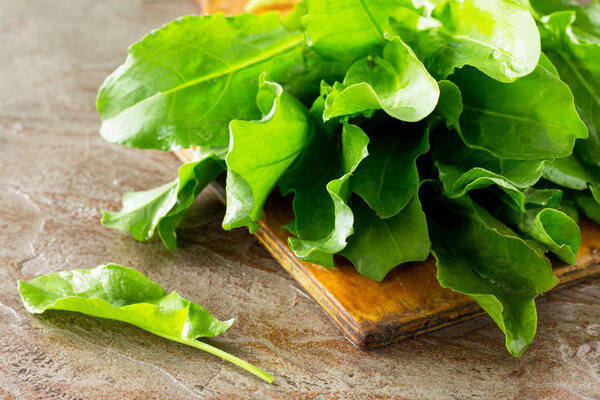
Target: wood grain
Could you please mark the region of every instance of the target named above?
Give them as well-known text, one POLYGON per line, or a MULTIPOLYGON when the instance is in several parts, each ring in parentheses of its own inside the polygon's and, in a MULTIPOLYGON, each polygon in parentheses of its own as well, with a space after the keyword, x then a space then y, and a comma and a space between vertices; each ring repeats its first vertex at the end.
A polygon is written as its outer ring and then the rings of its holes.
MULTIPOLYGON (((340 257, 336 259, 336 269, 329 269, 297 259, 289 249, 287 243, 289 232, 281 227, 294 219, 289 199, 281 199, 275 192, 264 205, 265 217, 260 222, 261 227, 255 234, 259 240, 274 257, 311 295, 337 324, 352 343, 361 348, 371 348, 385 345, 435 330, 484 314, 483 310, 469 297, 440 287, 437 281, 435 263, 432 257, 422 263, 409 263, 395 269, 380 283, 360 275, 348 261, 340 257)), ((568 265, 553 258, 553 269, 560 282, 553 290, 600 274, 600 226, 586 219, 580 219, 582 240, 575 265, 568 265)), ((222 184, 214 183, 210 187, 225 204, 225 194, 222 184)), ((175 153, 184 162, 192 161, 192 154, 185 149, 175 153)))

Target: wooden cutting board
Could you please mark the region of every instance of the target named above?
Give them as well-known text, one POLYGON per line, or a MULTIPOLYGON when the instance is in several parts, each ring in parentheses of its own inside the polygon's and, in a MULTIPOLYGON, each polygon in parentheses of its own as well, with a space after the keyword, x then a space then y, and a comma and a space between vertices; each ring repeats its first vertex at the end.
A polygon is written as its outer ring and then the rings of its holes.
MULTIPOLYGON (((424 262, 407 264, 395 269, 380 283, 358 274, 353 266, 343 258, 336 258, 336 269, 328 269, 318 265, 298 260, 289 249, 286 241, 290 233, 280 227, 293 219, 290 201, 279 197, 274 193, 268 200, 264 208, 265 218, 260 221, 261 228, 254 234, 273 256, 311 295, 343 331, 347 338, 358 347, 369 348, 381 346, 448 326, 484 314, 483 310, 469 297, 441 287, 437 282, 435 262, 431 257, 424 262)), ((553 269, 560 281, 553 290, 593 276, 600 276, 600 226, 586 219, 580 219, 582 240, 575 265, 568 265, 553 258, 553 269)), ((225 193, 222 185, 213 183, 210 187, 225 204, 225 193)), ((188 150, 181 150, 175 153, 184 162, 190 162, 193 156, 188 150)))

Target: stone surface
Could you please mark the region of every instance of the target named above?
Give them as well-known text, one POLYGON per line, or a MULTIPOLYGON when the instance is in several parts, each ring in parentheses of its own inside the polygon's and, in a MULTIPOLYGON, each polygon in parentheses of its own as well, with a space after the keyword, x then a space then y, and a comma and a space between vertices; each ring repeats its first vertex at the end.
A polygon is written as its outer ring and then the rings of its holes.
POLYGON ((464 398, 567 399, 600 399, 600 280, 594 280, 546 296, 539 301, 539 330, 533 345, 519 361, 511 358, 505 350, 501 333, 487 317, 377 350, 363 351, 351 346, 313 300, 309 298, 245 230, 225 232, 219 228, 224 209, 210 193, 202 194, 177 252, 167 251, 160 242, 137 243, 129 235, 100 226, 100 208, 118 209, 122 192, 148 188, 172 179, 179 164, 172 154, 134 150, 106 143, 98 136, 99 121, 94 108, 95 92, 105 76, 124 60, 127 44, 178 15, 197 12, 192 1, 76 0, 0 0, 0 239, 0 399, 79 398, 276 399, 460 399, 464 398), (25 312, 16 293, 16 281, 60 269, 87 268, 111 261, 135 267, 165 287, 203 305, 220 318, 237 317, 237 322, 227 334, 209 341, 274 374, 275 384, 271 386, 219 359, 192 348, 167 341, 128 325, 60 311, 34 317, 25 312))

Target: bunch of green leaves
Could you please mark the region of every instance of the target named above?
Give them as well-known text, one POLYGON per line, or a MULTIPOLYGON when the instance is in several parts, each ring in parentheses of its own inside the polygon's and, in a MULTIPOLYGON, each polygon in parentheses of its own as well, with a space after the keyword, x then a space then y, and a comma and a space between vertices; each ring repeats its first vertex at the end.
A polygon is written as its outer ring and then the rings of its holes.
POLYGON ((581 241, 577 221, 580 213, 600 223, 600 12, 598 4, 579 6, 571 0, 305 0, 283 19, 276 13, 227 17, 221 14, 183 17, 162 27, 131 46, 126 61, 103 83, 96 102, 103 121, 101 133, 106 140, 134 147, 168 151, 195 145, 198 160, 182 166, 175 181, 148 191, 125 194, 121 212, 105 212, 104 225, 131 232, 137 240, 148 240, 156 230, 168 248, 176 247, 176 227, 197 194, 216 176, 226 170, 227 209, 222 227, 258 229, 266 199, 274 189, 291 198, 295 218, 284 227, 290 231, 289 247, 300 259, 333 268, 335 253, 348 259, 364 276, 381 281, 394 267, 435 256, 441 285, 473 297, 505 333, 507 350, 516 357, 523 353, 535 334, 537 319, 534 298, 557 284, 546 253, 550 252, 572 264, 581 241))

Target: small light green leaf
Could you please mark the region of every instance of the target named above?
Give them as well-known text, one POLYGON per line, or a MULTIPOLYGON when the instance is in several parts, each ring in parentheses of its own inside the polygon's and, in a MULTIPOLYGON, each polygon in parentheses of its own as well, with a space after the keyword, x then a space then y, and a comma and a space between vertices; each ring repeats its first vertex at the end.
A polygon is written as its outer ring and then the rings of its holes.
POLYGON ((172 249, 177 248, 175 229, 179 223, 184 213, 192 204, 194 200, 201 191, 224 170, 223 164, 217 156, 210 152, 201 160, 185 164, 179 168, 178 178, 169 183, 147 191, 125 193, 122 200, 123 206, 119 212, 114 212, 103 210, 102 224, 111 228, 130 232, 136 240, 145 241, 151 238, 156 230, 167 248, 172 249))
POLYGON ((232 119, 253 119, 261 117, 254 102, 258 88, 256 81, 265 70, 271 79, 286 81, 293 76, 292 71, 303 65, 304 35, 299 32, 289 31, 281 24, 278 13, 268 13, 260 16, 245 14, 227 18, 222 14, 183 17, 156 30, 130 47, 125 63, 109 76, 100 89, 97 100, 97 107, 103 122, 100 133, 106 140, 134 147, 168 150, 197 145, 208 146, 226 146, 229 138, 228 125, 232 119))
POLYGON ((533 221, 530 232, 528 232, 531 237, 548 246, 548 248, 562 260, 573 265, 576 259, 576 254, 581 241, 580 230, 576 222, 572 220, 569 216, 558 210, 550 208, 545 208, 538 213, 533 221))
POLYGON ((339 253, 345 257, 355 266, 359 273, 372 279, 380 281, 395 267, 407 262, 416 261, 424 261, 429 256, 431 243, 429 239, 426 220, 417 194, 415 194, 410 202, 401 211, 391 218, 382 219, 365 203, 359 198, 354 198, 351 207, 355 216, 354 235, 350 236, 346 248, 339 253))
POLYGON ((259 108, 265 117, 258 121, 233 120, 230 124, 231 137, 229 150, 226 160, 228 169, 226 190, 227 202, 226 214, 223 223, 223 228, 227 230, 243 226, 249 226, 253 232, 257 227, 256 223, 263 215, 263 204, 281 176, 294 161, 304 148, 309 140, 312 127, 308 117, 308 110, 295 98, 283 90, 279 84, 267 81, 262 74, 260 80, 257 101, 259 108))
POLYGON ((573 97, 567 85, 545 68, 538 66, 532 73, 510 84, 500 83, 469 67, 456 71, 451 80, 458 85, 462 94, 464 108, 460 118, 460 128, 463 139, 470 147, 487 150, 498 158, 525 160, 535 160, 565 157, 571 154, 576 139, 586 138, 588 134, 586 127, 579 117, 575 109, 573 97))
POLYGON ((136 270, 119 265, 107 264, 91 269, 80 269, 47 274, 27 282, 19 280, 19 293, 27 312, 38 314, 50 310, 62 310, 78 312, 93 316, 126 322, 165 338, 195 347, 225 359, 261 378, 269 382, 273 380, 271 376, 242 360, 207 344, 196 340, 200 337, 214 337, 224 332, 233 324, 234 320, 220 321, 199 305, 184 299, 175 292, 167 293, 158 285, 136 270))
POLYGON ((327 97, 324 115, 325 120, 343 115, 369 114, 378 109, 382 109, 391 116, 400 120, 413 122, 421 120, 433 111, 438 100, 439 94, 439 89, 436 82, 406 44, 396 37, 388 42, 383 51, 383 57, 370 57, 362 59, 354 63, 347 72, 343 83, 336 82, 327 97))

